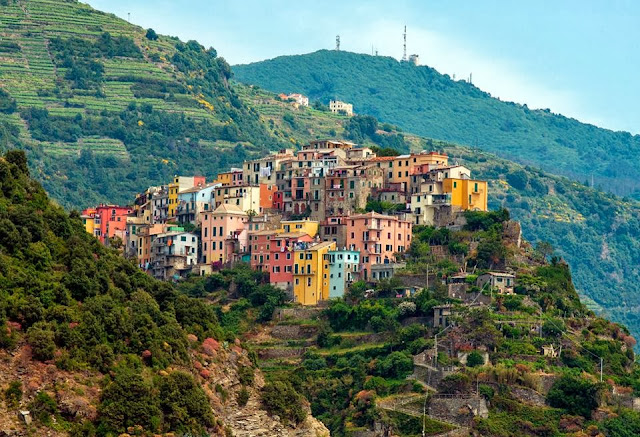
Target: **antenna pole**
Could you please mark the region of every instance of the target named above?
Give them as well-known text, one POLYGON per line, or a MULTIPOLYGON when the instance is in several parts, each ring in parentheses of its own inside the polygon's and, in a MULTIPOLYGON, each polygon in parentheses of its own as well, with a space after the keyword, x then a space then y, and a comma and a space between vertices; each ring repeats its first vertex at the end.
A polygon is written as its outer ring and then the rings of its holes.
POLYGON ((340 51, 340 35, 336 35, 336 51, 340 51))
POLYGON ((403 50, 403 54, 402 61, 407 61, 407 50, 406 45, 407 37, 406 24, 404 27, 403 40, 404 38, 403 50))

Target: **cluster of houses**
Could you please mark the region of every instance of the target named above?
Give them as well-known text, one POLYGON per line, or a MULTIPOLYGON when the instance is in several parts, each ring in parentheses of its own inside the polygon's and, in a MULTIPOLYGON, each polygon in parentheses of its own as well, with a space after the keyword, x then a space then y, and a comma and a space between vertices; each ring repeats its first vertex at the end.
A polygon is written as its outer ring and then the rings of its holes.
POLYGON ((296 302, 311 305, 332 297, 342 296, 351 283, 358 280, 375 281, 390 277, 402 266, 396 259, 411 246, 413 225, 454 225, 462 210, 487 210, 487 182, 472 179, 468 168, 448 162, 447 155, 435 151, 380 157, 369 147, 361 147, 346 141, 316 140, 297 151, 286 149, 255 160, 245 161, 242 166, 217 175, 209 182, 202 176, 177 176, 167 185, 151 187, 137 195, 131 206, 101 205, 84 211, 82 216, 87 230, 106 244, 122 248, 126 256, 136 259, 141 268, 161 280, 176 280, 191 274, 203 275, 240 262, 250 264, 252 268, 269 274, 270 283, 287 291, 296 302), (371 199, 396 206, 391 213, 365 212, 371 199))
MULTIPOLYGON (((329 105, 329 109, 331 113, 344 115, 349 116, 354 116, 353 108, 353 104, 348 103, 337 100, 330 100, 329 105)), ((285 101, 290 101, 295 108, 304 107, 309 107, 309 98, 301 94, 297 93, 293 93, 287 94, 282 93, 278 95, 280 100, 285 101)))

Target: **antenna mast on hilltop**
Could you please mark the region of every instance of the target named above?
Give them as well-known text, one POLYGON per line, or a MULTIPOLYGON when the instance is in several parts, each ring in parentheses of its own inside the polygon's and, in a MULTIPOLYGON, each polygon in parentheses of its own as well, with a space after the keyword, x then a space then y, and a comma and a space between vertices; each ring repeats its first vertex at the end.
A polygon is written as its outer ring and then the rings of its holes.
POLYGON ((407 37, 406 24, 404 27, 403 40, 404 38, 403 50, 403 54, 402 61, 407 61, 407 44, 406 46, 407 37))
POLYGON ((339 51, 340 51, 340 35, 336 35, 336 49, 334 50, 339 51))

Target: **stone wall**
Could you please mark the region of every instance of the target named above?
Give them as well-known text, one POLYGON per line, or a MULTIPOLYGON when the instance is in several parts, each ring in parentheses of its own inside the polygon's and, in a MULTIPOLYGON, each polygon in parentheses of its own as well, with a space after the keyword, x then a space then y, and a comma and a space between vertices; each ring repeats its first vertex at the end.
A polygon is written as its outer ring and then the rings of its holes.
POLYGON ((454 423, 463 426, 472 426, 474 417, 478 416, 484 418, 488 418, 488 409, 486 401, 484 397, 476 396, 456 396, 436 395, 429 400, 428 412, 429 416, 435 419, 450 423, 454 423))
POLYGON ((410 287, 415 287, 424 288, 427 286, 427 282, 431 286, 437 282, 435 281, 439 281, 435 274, 429 274, 427 278, 426 272, 424 273, 415 274, 407 273, 397 273, 394 277, 400 280, 403 286, 410 287))
POLYGON ((303 325, 277 325, 272 328, 271 336, 278 339, 287 340, 291 340, 308 339, 316 335, 319 328, 315 326, 303 325))
POLYGON ((295 319, 317 319, 323 309, 319 308, 291 307, 293 308, 279 308, 274 311, 274 320, 295 319))
POLYGON ((264 360, 268 359, 291 358, 296 358, 302 356, 306 350, 305 348, 266 348, 257 350, 258 357, 264 360))

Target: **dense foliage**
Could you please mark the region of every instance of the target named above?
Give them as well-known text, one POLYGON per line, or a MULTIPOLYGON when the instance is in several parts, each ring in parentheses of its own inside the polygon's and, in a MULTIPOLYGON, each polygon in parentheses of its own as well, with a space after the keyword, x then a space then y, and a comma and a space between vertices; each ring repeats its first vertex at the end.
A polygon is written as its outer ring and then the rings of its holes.
MULTIPOLYGON (((23 152, 11 151, 0 160, 0 327, 5 336, 1 346, 8 349, 16 346, 16 338, 22 330, 36 360, 53 362, 59 369, 70 370, 94 369, 103 372, 115 371, 115 376, 106 382, 101 401, 98 429, 103 433, 125 431, 128 425, 144 425, 147 429, 201 432, 215 422, 202 390, 189 374, 175 372, 152 382, 142 374, 143 363, 138 356, 147 356, 146 365, 160 370, 172 364, 190 364, 186 332, 197 332, 204 336, 223 337, 216 313, 203 302, 179 293, 171 285, 153 280, 115 252, 105 248, 86 232, 77 214, 67 215, 61 207, 51 204, 41 186, 29 178, 26 157, 23 152), (12 322, 13 329, 7 330, 7 322, 12 322)), ((44 423, 57 411, 55 405, 43 394, 37 398, 33 407, 39 412, 38 420, 44 423)), ((4 394, 9 404, 15 404, 21 397, 20 387, 12 385, 4 394)))

